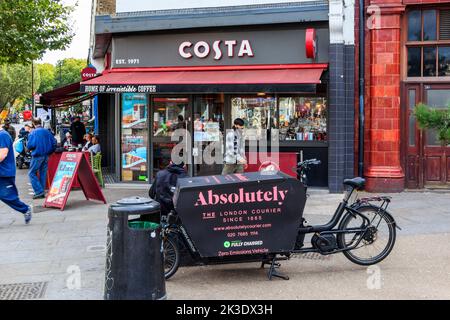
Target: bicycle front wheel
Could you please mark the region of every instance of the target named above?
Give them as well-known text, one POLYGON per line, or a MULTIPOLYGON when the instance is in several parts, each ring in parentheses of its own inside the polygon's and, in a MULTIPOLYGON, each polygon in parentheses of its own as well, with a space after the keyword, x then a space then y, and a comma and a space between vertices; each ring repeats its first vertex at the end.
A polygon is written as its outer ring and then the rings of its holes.
POLYGON ((168 236, 163 239, 163 245, 164 267, 164 271, 166 280, 170 278, 177 272, 180 262, 180 255, 178 247, 174 239, 168 236))
POLYGON ((359 213, 367 218, 370 224, 359 215, 354 215, 349 212, 345 215, 339 227, 339 230, 364 229, 364 232, 358 232, 340 233, 337 237, 337 241, 340 248, 346 248, 356 245, 354 249, 343 251, 343 254, 351 261, 356 264, 363 265, 372 265, 380 262, 388 256, 392 250, 394 246, 396 238, 396 228, 394 219, 389 213, 376 207, 368 206, 364 206, 357 209, 359 213))

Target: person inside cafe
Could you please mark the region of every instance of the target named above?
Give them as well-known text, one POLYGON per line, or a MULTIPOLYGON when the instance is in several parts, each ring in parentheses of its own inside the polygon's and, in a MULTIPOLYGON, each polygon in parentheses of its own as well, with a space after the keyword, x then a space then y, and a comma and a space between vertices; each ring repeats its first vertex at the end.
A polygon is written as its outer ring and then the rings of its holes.
POLYGON ((101 152, 100 139, 98 135, 94 135, 92 138, 92 145, 87 151, 91 152, 94 155, 101 152))

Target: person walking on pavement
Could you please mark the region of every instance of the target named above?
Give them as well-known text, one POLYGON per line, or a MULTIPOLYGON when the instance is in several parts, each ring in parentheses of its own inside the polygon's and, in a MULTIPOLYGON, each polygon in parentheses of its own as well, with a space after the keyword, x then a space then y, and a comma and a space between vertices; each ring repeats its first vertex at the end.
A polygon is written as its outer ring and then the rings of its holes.
POLYGON ((13 141, 14 142, 16 138, 16 131, 13 125, 11 125, 11 121, 9 119, 5 119, 4 121, 4 125, 3 127, 5 131, 9 133, 13 141))
POLYGON ((0 126, 0 200, 13 209, 24 214, 25 223, 27 224, 31 221, 32 215, 32 208, 24 203, 19 198, 18 191, 15 183, 16 167, 13 148, 13 143, 10 135, 0 126))
POLYGON ((75 146, 82 145, 84 144, 84 135, 86 134, 86 130, 84 125, 81 121, 81 120, 80 116, 76 116, 70 128, 70 132, 72 136, 72 141, 75 146))
POLYGON ((49 130, 42 128, 41 124, 41 120, 38 118, 33 120, 33 124, 35 128, 29 135, 27 144, 27 148, 32 151, 32 157, 29 172, 29 177, 34 193, 33 199, 45 198, 45 191, 48 163, 48 156, 55 151, 57 144, 56 140, 49 130), (39 172, 39 179, 37 175, 39 172))
POLYGON ((247 165, 247 161, 245 155, 245 142, 242 133, 244 126, 244 121, 237 117, 234 121, 233 130, 229 130, 226 135, 225 151, 224 160, 224 166, 222 171, 222 175, 225 175, 235 173, 243 173, 245 168, 247 165))

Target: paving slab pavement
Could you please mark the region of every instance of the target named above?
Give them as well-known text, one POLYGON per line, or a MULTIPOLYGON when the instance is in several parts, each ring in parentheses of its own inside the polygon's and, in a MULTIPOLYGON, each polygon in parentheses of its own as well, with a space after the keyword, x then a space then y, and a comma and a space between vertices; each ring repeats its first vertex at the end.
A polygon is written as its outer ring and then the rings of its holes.
MULTIPOLYGON (((392 195, 393 199, 390 210, 401 227, 395 248, 388 258, 376 266, 368 268, 353 264, 340 254, 329 256, 298 256, 282 263, 280 271, 290 276, 289 282, 278 279, 267 281, 266 270, 259 269, 259 263, 254 263, 180 268, 176 275, 166 283, 168 299, 450 299, 450 193, 432 192, 406 192, 392 195)), ((49 282, 43 299, 103 299, 107 213, 108 205, 93 201, 86 201, 81 191, 72 192, 65 211, 41 207, 44 200, 31 200, 26 170, 20 170, 17 179, 17 184, 24 202, 33 203, 36 212, 30 225, 24 225, 22 216, 0 203, 0 284, 6 284, 44 281, 49 282)), ((305 217, 310 224, 324 223, 329 220, 342 196, 322 190, 312 190, 305 209, 305 217)), ((127 196, 146 196, 146 190, 115 189, 104 189, 108 204, 127 196)))

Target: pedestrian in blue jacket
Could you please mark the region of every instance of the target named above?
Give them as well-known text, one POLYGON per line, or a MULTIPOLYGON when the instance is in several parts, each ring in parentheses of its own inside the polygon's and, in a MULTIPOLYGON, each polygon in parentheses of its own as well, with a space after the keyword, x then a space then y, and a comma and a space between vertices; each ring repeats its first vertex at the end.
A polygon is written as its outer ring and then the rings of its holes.
POLYGON ((31 151, 32 158, 30 163, 29 176, 34 193, 33 199, 45 198, 45 190, 48 165, 48 158, 55 150, 58 143, 50 131, 42 127, 41 119, 37 118, 32 121, 35 128, 29 135, 27 144, 27 148, 31 151), (37 174, 39 171, 39 179, 37 174))
POLYGON ((23 203, 19 198, 17 189, 15 184, 16 166, 13 148, 13 142, 9 133, 5 131, 0 124, 0 200, 13 209, 23 214, 25 219, 25 223, 28 224, 32 217, 32 211, 31 207, 23 203))

